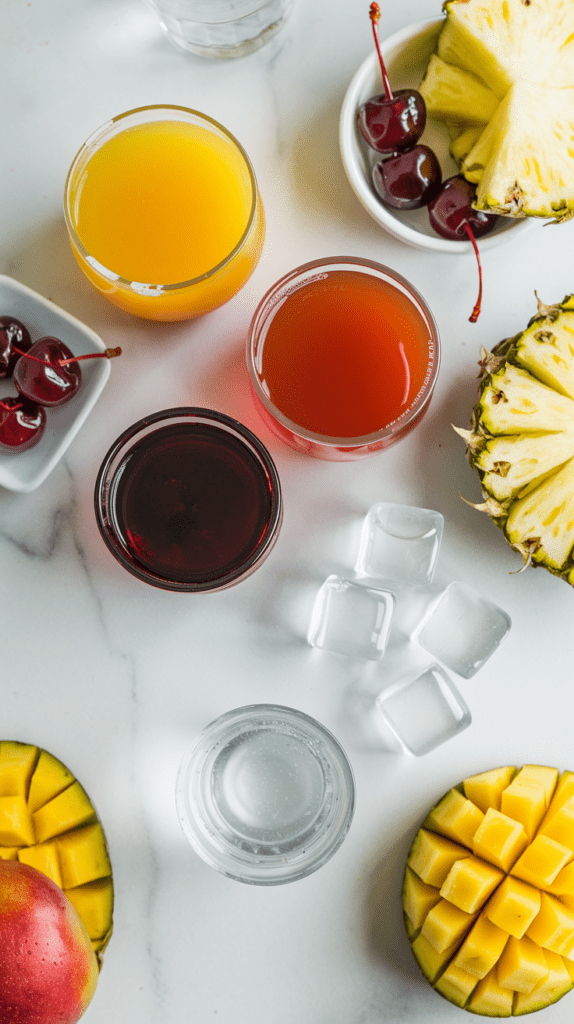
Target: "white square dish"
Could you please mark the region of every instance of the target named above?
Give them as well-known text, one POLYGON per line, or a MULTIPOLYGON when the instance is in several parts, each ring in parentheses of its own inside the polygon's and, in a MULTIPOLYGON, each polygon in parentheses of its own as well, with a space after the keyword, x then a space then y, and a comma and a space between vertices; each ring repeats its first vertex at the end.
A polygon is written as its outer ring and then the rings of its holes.
MULTIPOLYGON (((95 359, 82 362, 82 383, 77 393, 67 403, 46 410, 47 420, 45 432, 38 444, 20 453, 0 451, 0 486, 13 491, 28 492, 38 487, 47 477, 65 452, 89 414, 105 386, 110 373, 109 359, 95 359)), ((0 274, 0 315, 14 316, 26 326, 34 344, 40 337, 51 336, 60 338, 76 356, 105 351, 106 346, 94 331, 43 296, 11 278, 0 274)), ((0 398, 15 395, 17 391, 11 378, 0 381, 0 398)))

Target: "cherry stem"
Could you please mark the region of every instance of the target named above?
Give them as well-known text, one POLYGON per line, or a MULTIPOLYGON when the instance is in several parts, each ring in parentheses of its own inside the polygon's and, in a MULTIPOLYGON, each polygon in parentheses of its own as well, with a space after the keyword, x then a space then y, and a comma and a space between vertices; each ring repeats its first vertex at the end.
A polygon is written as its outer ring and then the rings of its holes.
POLYGON ((19 355, 37 362, 45 366, 49 365, 56 366, 64 366, 76 362, 89 359, 104 358, 113 358, 121 355, 122 352, 121 347, 112 348, 108 348, 103 352, 85 354, 64 359, 60 359, 50 362, 22 350, 13 345, 11 349, 19 355))
POLYGON ((483 283, 482 278, 482 270, 478 247, 476 241, 474 234, 469 224, 465 221, 462 225, 472 244, 476 257, 478 267, 479 279, 479 290, 477 300, 472 313, 468 320, 472 323, 475 323, 480 315, 481 309, 483 283))
POLYGON ((380 48, 378 36, 377 25, 381 14, 379 5, 376 1, 370 4, 369 14, 372 25, 372 29, 376 48, 379 60, 385 93, 386 99, 391 102, 395 99, 390 83, 383 58, 380 48))

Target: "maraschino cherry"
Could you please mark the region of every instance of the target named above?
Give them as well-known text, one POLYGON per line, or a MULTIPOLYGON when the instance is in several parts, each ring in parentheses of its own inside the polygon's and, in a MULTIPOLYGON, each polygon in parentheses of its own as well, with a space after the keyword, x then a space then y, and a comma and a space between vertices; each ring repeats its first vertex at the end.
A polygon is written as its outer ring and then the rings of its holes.
POLYGON ((22 352, 14 371, 14 382, 20 394, 35 402, 48 407, 58 406, 69 400, 79 389, 82 377, 79 361, 94 358, 111 358, 121 354, 121 348, 107 349, 104 352, 75 356, 61 340, 53 337, 44 337, 37 340, 27 352, 22 352))
POLYGON ((13 316, 0 316, 0 378, 4 379, 11 377, 16 363, 22 351, 27 351, 32 345, 30 334, 24 324, 13 316), (17 346, 18 352, 13 348, 17 346))
POLYGON ((426 122, 426 108, 423 97, 416 89, 403 89, 393 93, 380 48, 377 30, 377 24, 380 18, 380 8, 378 3, 372 2, 369 11, 377 53, 379 58, 384 89, 384 93, 371 98, 358 109, 357 116, 358 127, 365 140, 370 147, 381 153, 396 153, 412 148, 418 141, 424 130, 426 122))
POLYGON ((0 450, 7 452, 21 452, 30 448, 39 442, 44 432, 46 424, 46 413, 43 407, 20 395, 0 399, 0 450))
POLYGON ((441 187, 442 174, 439 162, 434 152, 427 146, 418 143, 413 149, 391 156, 375 165, 372 174, 372 181, 378 196, 386 206, 400 210, 412 210, 427 205, 438 193, 441 187))
POLYGON ((460 174, 446 180, 436 197, 429 203, 428 210, 430 223, 434 231, 446 239, 459 240, 468 237, 473 247, 478 265, 479 281, 479 289, 477 301, 469 320, 475 323, 481 311, 482 295, 482 268, 476 238, 481 237, 493 230, 499 218, 474 209, 472 203, 476 194, 476 187, 460 174))

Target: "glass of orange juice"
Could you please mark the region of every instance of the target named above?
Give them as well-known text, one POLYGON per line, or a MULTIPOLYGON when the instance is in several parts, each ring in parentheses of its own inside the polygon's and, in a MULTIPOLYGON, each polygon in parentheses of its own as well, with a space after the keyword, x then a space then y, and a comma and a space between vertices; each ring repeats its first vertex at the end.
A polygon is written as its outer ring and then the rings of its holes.
POLYGON ((104 124, 81 147, 70 168, 65 186, 64 211, 72 250, 85 276, 106 299, 130 313, 153 320, 172 321, 195 318, 225 303, 244 285, 256 266, 262 250, 265 231, 264 212, 251 162, 238 141, 219 123, 196 110, 174 105, 154 105, 127 111, 104 124))

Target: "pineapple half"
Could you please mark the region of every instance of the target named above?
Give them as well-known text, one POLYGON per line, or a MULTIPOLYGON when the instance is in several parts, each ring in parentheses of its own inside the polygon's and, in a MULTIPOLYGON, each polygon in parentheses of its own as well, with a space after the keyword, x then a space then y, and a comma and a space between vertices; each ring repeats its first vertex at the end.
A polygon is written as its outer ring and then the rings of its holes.
POLYGON ((473 507, 487 513, 502 530, 508 542, 523 555, 524 565, 542 566, 574 586, 574 294, 553 307, 538 303, 538 312, 523 332, 498 344, 490 354, 482 349, 480 398, 474 409, 471 431, 455 428, 466 442, 469 461, 478 472, 485 501, 473 507))
POLYGON ((103 952, 109 941, 112 929, 113 891, 112 872, 104 833, 88 796, 70 771, 50 753, 35 746, 15 741, 0 741, 0 858, 20 861, 44 873, 63 890, 82 920, 101 968, 103 952))
POLYGON ((508 765, 471 776, 449 791, 431 810, 414 839, 407 858, 402 895, 405 926, 415 959, 429 983, 448 1001, 475 1014, 494 1017, 518 1016, 539 1010, 563 997, 574 985, 574 773, 544 766, 526 765, 520 769, 508 765))
POLYGON ((445 122, 454 138, 450 151, 466 177, 478 186, 474 207, 487 212, 516 217, 538 217, 565 220, 574 216, 574 3, 570 0, 448 0, 444 5, 446 20, 420 89, 427 105, 428 114, 445 122), (482 122, 488 122, 480 133, 475 128, 482 122))

